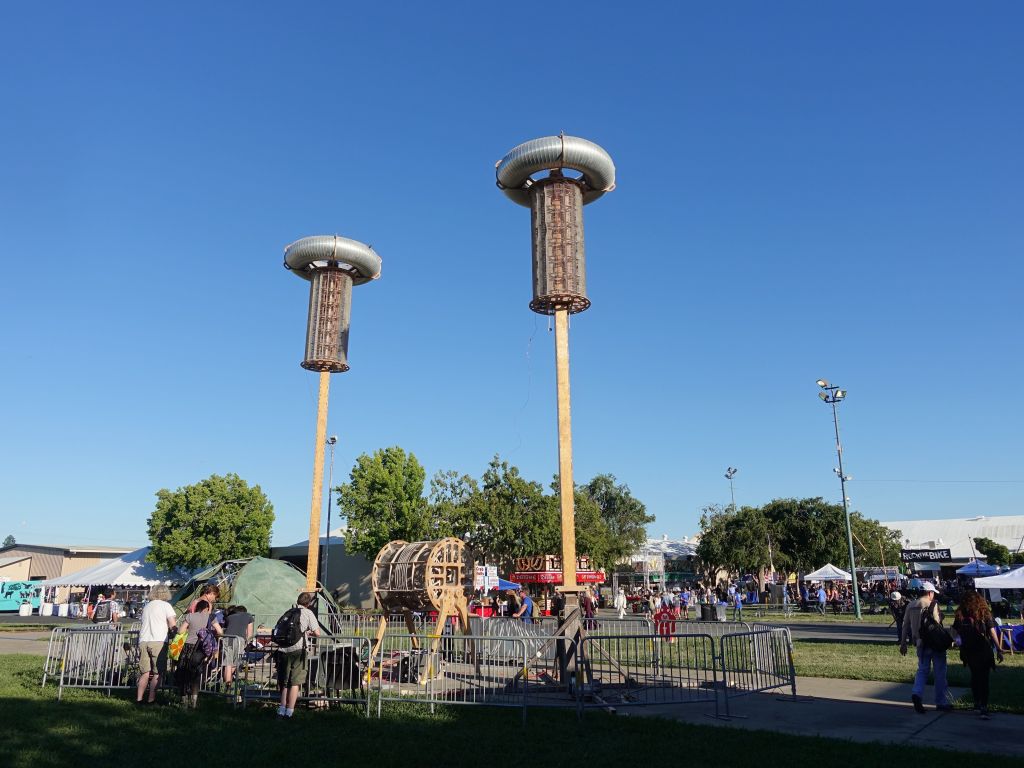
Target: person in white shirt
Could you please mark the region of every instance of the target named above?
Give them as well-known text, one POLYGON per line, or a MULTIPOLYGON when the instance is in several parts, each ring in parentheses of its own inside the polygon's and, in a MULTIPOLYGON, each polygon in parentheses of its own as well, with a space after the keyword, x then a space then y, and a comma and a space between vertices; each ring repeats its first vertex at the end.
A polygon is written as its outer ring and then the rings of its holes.
POLYGON ((158 585, 150 589, 149 601, 141 614, 141 625, 139 630, 140 674, 137 689, 137 703, 142 705, 148 686, 148 696, 145 703, 151 704, 155 703, 156 691, 161 676, 166 674, 168 633, 175 629, 176 621, 175 612, 169 603, 170 591, 166 586, 158 585))
POLYGON ((618 610, 618 619, 623 619, 625 616, 627 604, 626 596, 623 588, 619 587, 614 600, 614 607, 618 610))

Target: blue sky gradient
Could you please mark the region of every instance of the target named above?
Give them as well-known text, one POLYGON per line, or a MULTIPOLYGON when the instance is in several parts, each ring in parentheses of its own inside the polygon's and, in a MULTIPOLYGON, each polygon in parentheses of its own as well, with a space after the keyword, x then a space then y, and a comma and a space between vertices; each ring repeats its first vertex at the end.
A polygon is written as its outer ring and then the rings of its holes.
POLYGON ((241 2, 156 8, 132 4, 7 6, 1 23, 0 224, 7 270, 0 287, 0 331, 3 347, 0 531, 34 543, 142 544, 156 492, 229 471, 263 487, 277 508, 276 544, 306 537, 317 377, 301 369, 307 286, 280 266, 283 246, 304 235, 337 233, 371 243, 384 259, 382 280, 354 289, 349 373, 333 377, 329 431, 338 435, 335 480, 343 480, 358 454, 395 443, 415 453, 429 471, 453 469, 479 476, 496 451, 545 484, 557 469, 552 339, 547 319, 530 312, 529 212, 508 202, 494 186, 494 163, 521 141, 562 131, 597 141, 617 162, 618 188, 585 211, 590 309, 572 320, 571 349, 576 477, 613 472, 658 516, 652 534, 692 535, 702 505, 729 502, 725 467, 738 466, 737 503, 758 504, 783 495, 839 498, 830 410, 817 400, 816 378, 825 376, 851 391, 840 413, 853 506, 870 517, 892 519, 1020 513, 1021 278, 1024 108, 1020 5, 752 3, 706 4, 516 4, 514 12, 479 3, 292 6, 241 2))

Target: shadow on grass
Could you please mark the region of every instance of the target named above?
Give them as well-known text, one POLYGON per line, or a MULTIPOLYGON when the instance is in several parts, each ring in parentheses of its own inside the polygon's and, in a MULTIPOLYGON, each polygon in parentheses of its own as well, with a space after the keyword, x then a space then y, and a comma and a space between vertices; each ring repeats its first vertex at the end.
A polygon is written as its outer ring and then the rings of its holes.
POLYGON ((217 700, 202 699, 198 711, 187 711, 170 706, 138 707, 127 692, 110 697, 94 691, 67 691, 63 702, 57 702, 55 688, 40 689, 41 661, 34 657, 0 656, 0 764, 6 768, 52 768, 83 765, 133 765, 140 761, 178 763, 197 745, 221 768, 314 763, 319 766, 407 766, 411 763, 438 760, 452 766, 521 767, 527 762, 541 762, 547 767, 584 765, 591 768, 663 762, 667 754, 677 751, 696 764, 722 763, 726 743, 730 764, 794 768, 834 763, 838 750, 856 750, 858 766, 890 766, 895 761, 927 758, 930 768, 961 767, 965 755, 889 745, 859 744, 776 733, 719 729, 645 717, 616 717, 594 712, 578 722, 574 710, 531 710, 524 730, 519 711, 480 707, 440 707, 432 714, 427 706, 403 704, 386 707, 382 718, 367 719, 350 707, 321 711, 300 711, 289 721, 276 720, 274 707, 233 708, 217 700))

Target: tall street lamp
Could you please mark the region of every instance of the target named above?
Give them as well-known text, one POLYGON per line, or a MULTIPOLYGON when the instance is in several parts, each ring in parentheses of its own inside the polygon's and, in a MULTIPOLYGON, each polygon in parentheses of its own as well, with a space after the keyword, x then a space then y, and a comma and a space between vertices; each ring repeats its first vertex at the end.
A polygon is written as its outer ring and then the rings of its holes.
POLYGON ((326 441, 330 451, 328 490, 327 533, 327 545, 324 551, 324 562, 322 572, 322 584, 326 590, 330 591, 329 580, 329 555, 331 531, 331 517, 333 493, 333 471, 335 448, 337 441, 337 436, 332 435, 326 441))
POLYGON ((843 456, 838 423, 837 403, 841 402, 847 396, 847 391, 832 385, 826 379, 820 379, 816 382, 822 391, 818 393, 821 400, 832 407, 839 467, 834 470, 840 479, 844 512, 845 516, 848 548, 849 562, 851 573, 855 615, 857 619, 861 619, 858 581, 854 553, 850 515, 848 505, 848 500, 845 489, 845 482, 853 478, 844 474, 843 463, 843 456))
POLYGON ((724 476, 729 480, 730 486, 730 491, 733 511, 735 512, 736 509, 734 492, 733 479, 738 472, 738 469, 729 466, 724 476))

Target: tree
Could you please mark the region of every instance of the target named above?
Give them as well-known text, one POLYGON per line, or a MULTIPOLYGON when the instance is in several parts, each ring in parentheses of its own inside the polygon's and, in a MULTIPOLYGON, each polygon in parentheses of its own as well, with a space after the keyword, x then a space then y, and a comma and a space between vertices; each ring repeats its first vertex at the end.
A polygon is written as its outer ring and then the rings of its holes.
POLYGON ((478 524, 473 513, 473 500, 480 494, 479 485, 472 477, 451 470, 437 472, 430 481, 429 507, 430 526, 437 536, 454 536, 467 541, 471 540, 478 524))
POLYGON ((1004 546, 993 540, 985 537, 974 537, 974 547, 977 553, 981 555, 985 555, 989 564, 998 565, 1007 565, 1011 563, 1012 557, 1008 547, 1004 546))
POLYGON ((167 570, 177 567, 193 569, 211 565, 221 561, 268 554, 274 514, 273 506, 258 485, 251 487, 235 473, 224 476, 213 475, 195 484, 181 487, 174 491, 162 489, 157 492, 157 505, 147 522, 151 548, 147 558, 167 570))
MULTIPOLYGON (((759 508, 747 507, 735 510, 715 506, 705 507, 701 519, 701 539, 696 552, 706 570, 756 571, 770 566, 808 572, 829 562, 841 567, 847 567, 849 558, 844 507, 816 497, 801 499, 775 499, 759 508)), ((851 522, 858 566, 891 565, 899 561, 899 533, 853 511, 851 522)))
POLYGON ((472 550, 506 568, 511 567, 514 557, 557 552, 560 539, 560 522, 557 497, 546 496, 540 483, 529 481, 521 476, 517 467, 510 465, 495 454, 483 475, 479 493, 469 500, 469 514, 473 524, 466 540, 472 550))
POLYGON ((393 540, 417 541, 436 537, 437 533, 431 528, 430 509, 424 494, 425 471, 414 455, 397 446, 376 450, 372 456, 364 454, 358 457, 350 473, 350 481, 338 488, 338 506, 341 514, 347 521, 346 551, 360 553, 372 560, 384 545, 393 540))
POLYGON ((8 534, 3 541, 2 547, 8 547, 16 545, 16 540, 13 534, 8 534))
POLYGON ((647 514, 645 505, 633 496, 626 484, 616 484, 616 476, 609 474, 598 474, 581 488, 582 493, 596 504, 600 513, 600 518, 606 530, 606 552, 600 565, 609 567, 633 554, 643 546, 647 537, 646 526, 654 522, 655 516, 647 514))

